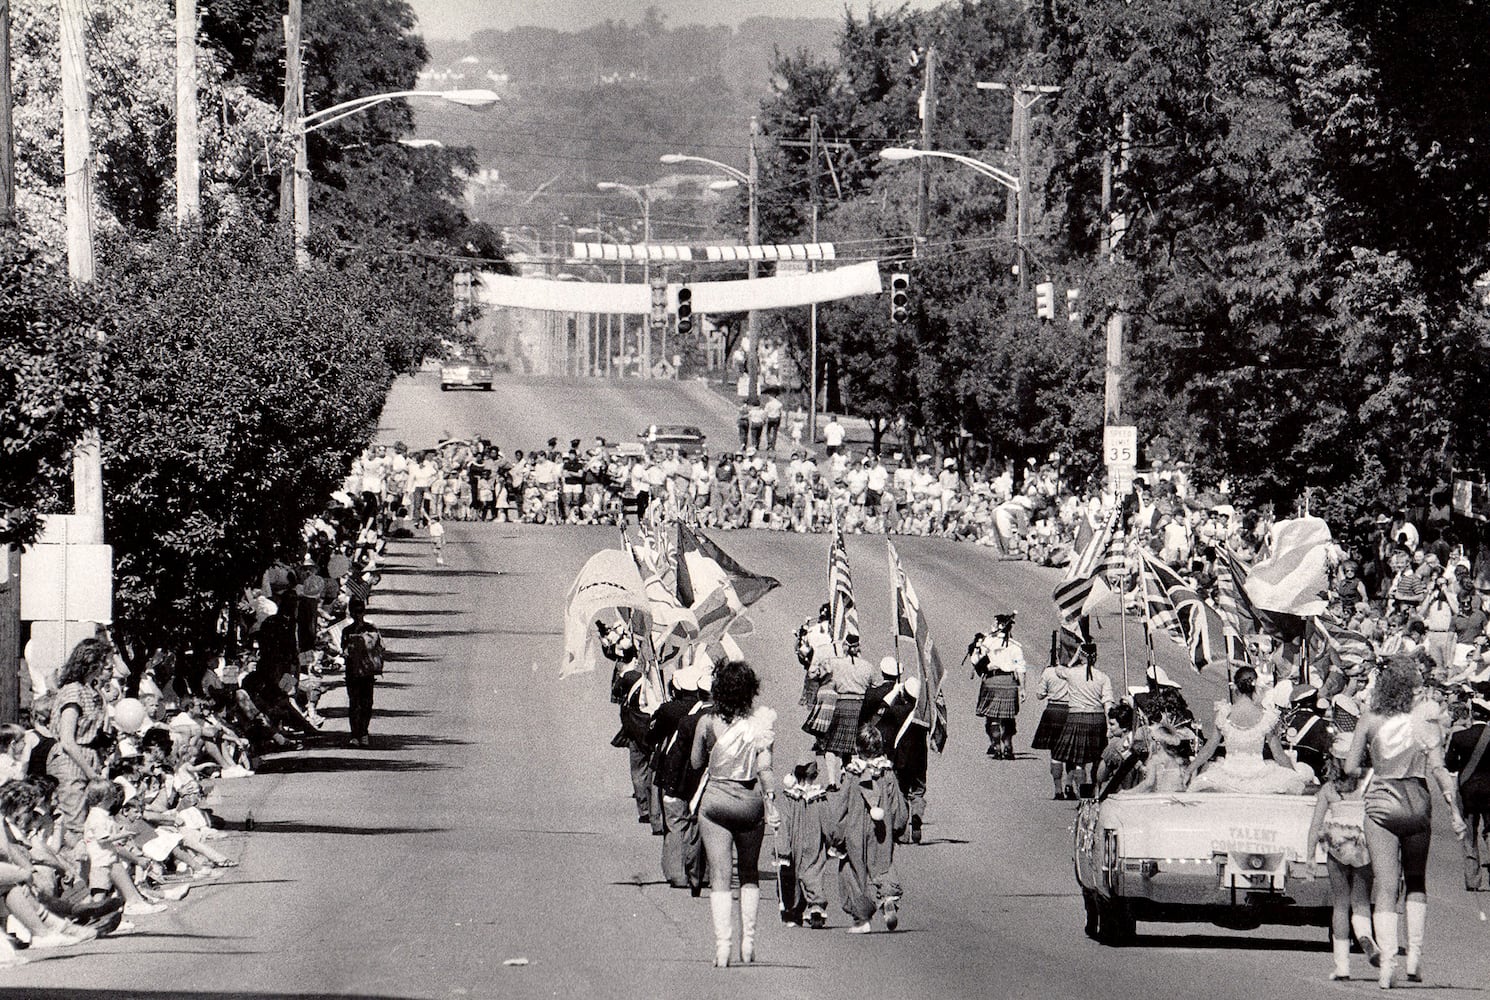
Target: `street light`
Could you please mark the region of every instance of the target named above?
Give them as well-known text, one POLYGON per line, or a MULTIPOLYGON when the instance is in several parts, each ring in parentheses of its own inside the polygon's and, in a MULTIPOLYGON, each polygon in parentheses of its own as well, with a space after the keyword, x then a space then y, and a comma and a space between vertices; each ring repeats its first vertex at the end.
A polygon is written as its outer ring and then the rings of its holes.
MULTIPOLYGON (((309 206, 308 202, 309 172, 305 137, 311 132, 385 102, 407 98, 433 98, 472 108, 488 108, 501 101, 499 94, 487 89, 428 91, 409 90, 383 93, 350 100, 295 119, 295 161, 293 175, 293 194, 294 242, 298 267, 304 268, 309 262, 305 247, 309 234, 309 206)), ((297 94, 297 104, 303 100, 303 94, 297 94)))
MULTIPOLYGON (((643 211, 643 241, 644 251, 643 260, 644 282, 650 289, 650 242, 651 238, 650 217, 650 206, 651 200, 650 189, 646 187, 638 187, 618 182, 603 181, 596 184, 598 190, 610 192, 618 191, 628 194, 639 202, 643 211)), ((642 339, 642 360, 645 373, 643 377, 650 378, 651 372, 651 339, 650 322, 643 322, 644 335, 642 339)), ((623 347, 624 345, 624 318, 623 320, 623 347)))
POLYGON ((1026 240, 1024 202, 1026 195, 1021 179, 997 167, 969 156, 937 150, 923 150, 906 147, 891 147, 880 150, 879 155, 881 159, 892 162, 900 162, 924 158, 937 158, 951 160, 968 167, 1014 192, 1016 199, 1016 244, 1019 254, 1020 288, 1025 287, 1028 270, 1028 253, 1026 249, 1026 240))
MULTIPOLYGON (((748 169, 744 171, 719 161, 704 157, 675 153, 665 154, 660 157, 660 162, 670 165, 688 162, 702 163, 724 171, 732 180, 714 182, 707 186, 714 190, 721 190, 730 185, 745 184, 748 197, 748 243, 753 249, 759 242, 758 181, 758 162, 756 152, 756 137, 759 132, 759 122, 753 115, 750 120, 750 138, 748 150, 748 169)), ((747 312, 747 335, 751 344, 747 356, 747 400, 757 400, 759 391, 759 341, 757 312, 752 309, 747 312)), ((758 262, 753 251, 748 260, 748 278, 755 279, 758 274, 758 262)))

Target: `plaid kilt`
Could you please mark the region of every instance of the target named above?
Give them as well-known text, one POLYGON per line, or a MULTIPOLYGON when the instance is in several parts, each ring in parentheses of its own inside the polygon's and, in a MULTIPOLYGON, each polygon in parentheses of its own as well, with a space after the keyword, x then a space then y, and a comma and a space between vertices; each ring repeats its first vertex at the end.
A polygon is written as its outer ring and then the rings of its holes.
POLYGON ((985 676, 982 680, 974 715, 986 718, 1001 720, 1011 720, 1017 718, 1020 706, 1019 688, 1014 675, 1004 672, 997 672, 985 676))
POLYGON ((1099 761, 1107 743, 1107 721, 1103 712, 1075 712, 1068 714, 1060 735, 1051 749, 1053 758, 1071 765, 1082 765, 1099 761))
POLYGON ((839 697, 835 706, 832 720, 824 741, 824 749, 826 753, 849 754, 857 753, 857 734, 863 701, 863 697, 839 697))
POLYGON ((809 706, 817 703, 819 689, 831 678, 827 676, 821 677, 813 677, 810 671, 804 672, 804 681, 799 701, 799 705, 809 706))
POLYGON ((1068 711, 1066 702, 1051 702, 1044 709, 1031 742, 1031 748, 1037 750, 1051 750, 1064 727, 1068 711))

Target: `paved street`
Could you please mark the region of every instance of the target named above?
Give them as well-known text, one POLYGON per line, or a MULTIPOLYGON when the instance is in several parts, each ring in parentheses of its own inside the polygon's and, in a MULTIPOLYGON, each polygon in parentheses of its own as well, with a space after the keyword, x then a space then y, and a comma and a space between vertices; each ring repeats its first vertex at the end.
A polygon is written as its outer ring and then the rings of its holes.
MULTIPOLYGON (((1030 660, 1041 663, 1050 632, 1052 571, 994 560, 988 549, 936 539, 896 539, 948 664, 952 730, 946 754, 932 761, 926 843, 899 855, 906 890, 899 933, 849 937, 835 908, 829 932, 785 928, 775 921, 772 885, 765 885, 759 967, 714 971, 707 904, 660 882, 657 840, 635 822, 624 754, 608 745, 617 723, 602 674, 557 680, 563 592, 587 556, 616 542, 615 529, 450 524, 446 566, 436 569, 426 539, 396 542, 370 613, 393 649, 368 749, 326 748, 268 759, 254 778, 223 784, 230 853, 244 865, 128 935, 63 951, 0 975, 0 995, 29 998, 218 996, 455 997, 1133 997, 1153 994, 1226 998, 1337 996, 1376 990, 1373 982, 1331 984, 1325 931, 1264 928, 1250 933, 1141 924, 1137 946, 1114 951, 1086 939, 1067 846, 1072 805, 1050 801, 1045 759, 991 762, 971 710, 976 686, 955 664, 970 636, 997 612, 1017 609, 1030 660), (251 811, 255 832, 238 832, 251 811)), ((418 446, 447 435, 486 434, 508 451, 558 437, 628 439, 651 420, 700 423, 712 440, 732 438, 731 402, 701 386, 610 384, 501 378, 494 393, 442 394, 427 374, 397 383, 379 437, 418 446)), ((713 536, 744 565, 784 582, 750 611, 755 631, 740 642, 764 678, 764 699, 782 715, 777 754, 784 770, 807 746, 796 703, 801 677, 790 634, 825 597, 826 537, 736 531, 713 536)), ((1490 929, 1480 912, 1490 895, 1469 896, 1459 887, 1457 846, 1441 824, 1433 850, 1427 983, 1481 991, 1490 981, 1490 929)), ((859 535, 847 541, 868 655, 875 660, 889 647, 890 598, 884 539, 859 535)), ((1187 696, 1200 715, 1223 691, 1215 679, 1184 676, 1187 696)), ((1117 620, 1101 621, 1104 665, 1121 682, 1117 620)), ((1038 709, 1028 705, 1015 744, 1026 747, 1038 709)), ((344 729, 342 700, 333 698, 331 730, 344 729)))

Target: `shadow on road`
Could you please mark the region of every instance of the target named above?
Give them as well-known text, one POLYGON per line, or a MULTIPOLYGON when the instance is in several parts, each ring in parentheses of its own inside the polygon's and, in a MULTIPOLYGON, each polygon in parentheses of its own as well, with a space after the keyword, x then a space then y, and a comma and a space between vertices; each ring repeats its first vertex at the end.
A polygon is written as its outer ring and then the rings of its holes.
POLYGON ((413 652, 386 651, 384 655, 385 662, 437 662, 444 659, 443 655, 413 652))
MULTIPOLYGON (((427 717, 433 714, 430 710, 410 709, 390 709, 374 708, 374 718, 410 718, 427 717)), ((323 715, 328 718, 347 718, 348 712, 346 707, 331 707, 321 710, 323 715)))
POLYGON ((320 991, 312 992, 221 991, 149 989, 133 987, 126 989, 104 989, 92 987, 85 989, 27 987, 14 989, 0 988, 0 998, 15 998, 19 1000, 346 1000, 355 996, 359 1000, 413 1000, 413 998, 390 995, 320 991))
POLYGON ((497 634, 491 629, 421 629, 392 627, 380 630, 385 639, 427 639, 448 638, 464 636, 497 634))
POLYGON ((1234 937, 1206 934, 1166 935, 1140 934, 1134 937, 1134 947, 1230 950, 1269 950, 1293 952, 1328 953, 1332 945, 1323 936, 1318 940, 1280 939, 1251 935, 1234 937))
POLYGON ((409 608, 395 609, 389 608, 368 612, 379 617, 387 617, 406 616, 423 618, 428 617, 440 617, 461 615, 469 612, 457 609, 421 609, 409 608))
POLYGON ((370 756, 305 756, 301 757, 280 757, 260 762, 255 771, 260 774, 338 773, 362 771, 394 773, 432 771, 448 769, 447 765, 430 762, 370 756))
MULTIPOLYGON (((380 733, 374 732, 370 734, 370 746, 364 749, 387 752, 402 751, 430 747, 459 746, 470 746, 473 742, 454 738, 422 734, 380 733)), ((375 709, 374 717, 383 714, 375 709)))
MULTIPOLYGON (((452 569, 448 567, 431 567, 414 567, 385 571, 383 575, 404 576, 414 575, 421 576, 437 576, 442 578, 493 577, 522 576, 527 574, 503 570, 481 569, 452 569)), ((380 590, 379 593, 385 593, 389 591, 380 590)))
POLYGON ((393 588, 379 586, 376 591, 377 596, 413 596, 436 597, 457 596, 459 591, 433 591, 393 588))
MULTIPOLYGON (((372 836, 439 833, 448 832, 450 828, 440 827, 396 826, 346 826, 289 820, 277 821, 260 820, 256 824, 253 833, 320 834, 354 836, 372 836)), ((181 935, 189 937, 195 935, 181 935)))

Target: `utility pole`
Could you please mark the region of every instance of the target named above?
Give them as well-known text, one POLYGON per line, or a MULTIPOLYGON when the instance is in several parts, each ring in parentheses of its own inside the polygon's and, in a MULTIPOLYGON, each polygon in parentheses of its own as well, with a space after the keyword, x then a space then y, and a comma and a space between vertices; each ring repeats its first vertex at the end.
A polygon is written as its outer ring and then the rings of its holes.
POLYGON ((185 228, 200 216, 199 151, 196 76, 196 0, 176 0, 176 219, 178 228, 185 228))
POLYGON ((0 229, 15 224, 15 171, 12 109, 9 0, 0 0, 0 229))
POLYGON ((281 169, 280 219, 290 224, 298 265, 303 268, 309 264, 306 244, 309 234, 308 167, 305 132, 300 120, 304 113, 304 86, 302 60, 302 0, 288 0, 288 12, 284 20, 286 45, 283 117, 284 127, 295 143, 293 167, 281 169))
MULTIPOLYGON (((749 125, 748 174, 748 242, 752 248, 748 266, 748 277, 753 280, 758 274, 758 264, 754 249, 759 243, 759 228, 757 191, 759 171, 756 143, 760 125, 756 116, 751 116, 749 125)), ((747 401, 752 402, 758 399, 759 381, 759 339, 758 314, 753 308, 747 314, 747 336, 749 340, 747 355, 748 386, 747 401)))
POLYGON ((1022 291, 1028 286, 1029 256, 1027 244, 1031 226, 1030 192, 1031 156, 1029 137, 1030 109, 1047 95, 1059 92, 1060 87, 996 81, 978 81, 977 88, 981 90, 1011 91, 1012 109, 1010 142, 1011 154, 1018 159, 1019 190, 1009 192, 1009 202, 1015 222, 1015 233, 1018 256, 1019 285, 1022 291))
MULTIPOLYGON (((1126 321, 1126 302, 1120 297, 1107 323, 1106 334, 1106 359, 1104 383, 1104 425, 1121 425, 1123 421, 1123 391, 1124 345, 1126 321)), ((1107 249, 1109 260, 1116 262, 1121 258, 1120 243, 1126 231, 1126 213, 1117 207, 1111 179, 1111 154, 1108 154, 1105 164, 1103 190, 1104 199, 1109 209, 1109 226, 1107 249)), ((1120 177, 1128 168, 1131 137, 1131 118, 1125 111, 1122 118, 1121 137, 1116 174, 1120 177)))
MULTIPOLYGON (((92 161, 90 143, 85 32, 87 0, 61 0, 59 13, 66 217, 66 239, 69 276, 77 286, 92 282, 95 268, 92 223, 92 161)), ((85 431, 74 450, 73 473, 74 511, 78 518, 72 538, 82 544, 103 544, 103 506, 100 439, 96 428, 85 431)))
MULTIPOLYGON (((809 355, 810 385, 808 415, 808 444, 812 444, 816 439, 817 371, 818 304, 814 302, 810 306, 809 355)), ((810 151, 811 242, 815 244, 818 238, 819 201, 819 191, 817 167, 819 134, 818 116, 814 113, 810 118, 810 151)), ((815 269, 813 263, 808 261, 809 270, 815 269)))
MULTIPOLYGON (((922 124, 921 148, 928 151, 934 149, 934 139, 936 104, 936 45, 929 45, 924 54, 923 83, 920 112, 922 124)), ((917 222, 913 254, 919 257, 929 226, 930 168, 929 158, 921 157, 919 163, 920 169, 917 222)))

